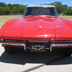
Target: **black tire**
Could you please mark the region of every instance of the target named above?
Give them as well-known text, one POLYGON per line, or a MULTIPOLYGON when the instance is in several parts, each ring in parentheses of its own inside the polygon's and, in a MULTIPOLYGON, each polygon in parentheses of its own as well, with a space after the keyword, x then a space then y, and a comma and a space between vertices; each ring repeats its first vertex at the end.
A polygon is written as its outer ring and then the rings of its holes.
POLYGON ((72 54, 72 48, 64 48, 63 51, 66 56, 68 56, 72 54))
POLYGON ((6 53, 8 54, 12 54, 16 52, 16 48, 7 46, 4 47, 6 53))

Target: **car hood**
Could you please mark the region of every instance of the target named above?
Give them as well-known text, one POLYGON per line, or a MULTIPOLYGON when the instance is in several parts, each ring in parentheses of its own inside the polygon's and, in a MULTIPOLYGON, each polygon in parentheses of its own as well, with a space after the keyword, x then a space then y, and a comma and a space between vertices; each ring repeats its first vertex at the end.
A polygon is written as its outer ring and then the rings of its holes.
POLYGON ((57 17, 43 16, 30 16, 28 17, 23 17, 15 23, 12 27, 12 28, 17 29, 15 28, 20 29, 24 29, 29 27, 32 28, 34 28, 32 27, 37 28, 39 26, 41 26, 43 30, 44 26, 46 28, 51 28, 55 29, 60 28, 64 28, 65 27, 61 20, 57 17))
POLYGON ((63 36, 63 38, 68 38, 66 36, 70 37, 71 36, 72 36, 70 33, 70 30, 69 32, 68 30, 69 34, 68 36, 65 30, 66 29, 67 31, 67 28, 65 24, 64 25, 64 21, 63 23, 62 20, 58 17, 43 16, 31 16, 27 17, 23 17, 21 18, 15 23, 3 32, 3 38, 12 38, 12 37, 16 39, 17 38, 18 39, 22 39, 27 40, 27 38, 30 38, 31 41, 31 38, 37 38, 35 39, 39 38, 43 38, 41 39, 46 38, 47 38, 46 40, 48 41, 48 38, 55 39, 56 38, 61 38, 63 36), (61 33, 61 31, 62 32, 62 36, 61 33), (64 34, 65 32, 65 35, 63 35, 64 34))

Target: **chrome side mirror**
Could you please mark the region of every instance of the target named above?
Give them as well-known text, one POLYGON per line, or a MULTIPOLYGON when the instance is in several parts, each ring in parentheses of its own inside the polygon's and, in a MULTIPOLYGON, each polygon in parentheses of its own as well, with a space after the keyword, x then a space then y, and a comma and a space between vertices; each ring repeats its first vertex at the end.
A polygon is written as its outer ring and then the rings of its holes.
POLYGON ((62 15, 60 12, 60 17, 61 19, 62 15))

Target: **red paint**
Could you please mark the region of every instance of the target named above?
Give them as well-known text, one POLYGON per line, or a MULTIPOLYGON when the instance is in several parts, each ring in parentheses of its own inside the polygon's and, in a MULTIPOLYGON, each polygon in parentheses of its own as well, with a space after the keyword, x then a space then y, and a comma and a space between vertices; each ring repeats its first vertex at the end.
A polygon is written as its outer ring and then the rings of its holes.
POLYGON ((68 20, 69 19, 64 19, 57 17, 43 16, 31 16, 27 17, 23 16, 25 17, 12 19, 8 21, 4 24, 0 30, 0 38, 8 39, 12 39, 16 40, 14 39, 19 40, 27 40, 28 42, 28 40, 32 41, 36 40, 37 41, 49 41, 60 40, 64 40, 69 39, 67 40, 72 40, 72 21, 68 20), (41 26, 41 28, 40 28, 36 26, 41 26), (57 27, 60 26, 62 27, 57 27))

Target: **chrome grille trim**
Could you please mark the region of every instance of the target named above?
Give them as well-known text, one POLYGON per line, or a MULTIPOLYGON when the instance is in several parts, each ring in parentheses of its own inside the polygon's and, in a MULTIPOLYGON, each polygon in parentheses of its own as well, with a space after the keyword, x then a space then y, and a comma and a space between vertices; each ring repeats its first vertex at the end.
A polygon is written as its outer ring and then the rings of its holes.
POLYGON ((31 42, 42 42, 40 43, 45 42, 49 42, 47 41, 28 41, 31 42))

